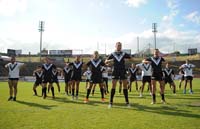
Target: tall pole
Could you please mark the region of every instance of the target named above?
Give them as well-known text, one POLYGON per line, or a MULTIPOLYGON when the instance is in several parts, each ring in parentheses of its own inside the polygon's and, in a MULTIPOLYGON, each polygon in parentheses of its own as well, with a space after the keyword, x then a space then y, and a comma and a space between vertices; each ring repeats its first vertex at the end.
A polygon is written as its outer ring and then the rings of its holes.
POLYGON ((148 47, 149 51, 148 50, 149 54, 148 52, 149 55, 148 56, 152 55, 151 54, 151 44, 149 43, 148 45, 149 49, 148 47))
POLYGON ((154 34, 154 40, 155 50, 157 48, 156 43, 156 39, 157 27, 157 23, 152 23, 152 31, 154 34))
POLYGON ((97 42, 97 51, 99 51, 99 42, 97 42))
POLYGON ((139 56, 139 37, 137 37, 137 48, 138 58, 139 56))
POLYGON ((106 54, 106 47, 107 47, 105 42, 105 56, 106 54))
POLYGON ((39 29, 38 29, 40 33, 40 61, 41 63, 42 50, 42 34, 44 31, 44 21, 39 21, 39 29))

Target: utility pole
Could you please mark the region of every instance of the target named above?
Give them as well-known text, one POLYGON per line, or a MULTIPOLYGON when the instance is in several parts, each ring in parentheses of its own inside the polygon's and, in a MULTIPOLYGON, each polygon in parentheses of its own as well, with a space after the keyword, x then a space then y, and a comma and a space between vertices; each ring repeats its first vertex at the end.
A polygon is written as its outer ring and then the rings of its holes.
POLYGON ((155 50, 157 48, 156 43, 156 39, 157 27, 157 23, 152 23, 152 31, 154 34, 154 40, 155 50))
POLYGON ((107 51, 106 50, 107 45, 106 47, 106 42, 105 45, 105 56, 107 51))
POLYGON ((42 50, 42 34, 44 31, 44 21, 39 21, 39 29, 38 29, 40 33, 40 61, 41 63, 42 50))
POLYGON ((148 56, 152 55, 151 54, 151 45, 152 44, 148 43, 148 49, 149 49, 148 53, 149 55, 148 56))
POLYGON ((137 37, 137 52, 139 58, 139 37, 137 37))

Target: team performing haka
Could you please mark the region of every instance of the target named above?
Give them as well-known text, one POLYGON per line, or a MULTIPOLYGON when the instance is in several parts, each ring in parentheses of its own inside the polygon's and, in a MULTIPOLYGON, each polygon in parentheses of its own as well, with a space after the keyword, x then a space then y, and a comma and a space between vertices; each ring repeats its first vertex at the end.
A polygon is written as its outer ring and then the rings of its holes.
POLYGON ((192 94, 193 94, 192 84, 193 76, 193 68, 196 66, 190 63, 189 64, 189 60, 186 60, 185 64, 181 65, 179 69, 184 71, 185 84, 184 87, 183 93, 186 94, 186 90, 187 84, 189 81, 190 88, 189 93, 192 94))
POLYGON ((132 66, 129 68, 128 69, 129 79, 129 83, 128 88, 131 93, 132 87, 132 82, 135 82, 136 87, 136 91, 138 91, 138 86, 137 79, 137 75, 138 69, 134 63, 130 65, 132 66))
POLYGON ((84 63, 79 59, 82 58, 78 55, 77 57, 76 55, 75 61, 71 63, 69 63, 69 66, 71 66, 73 71, 72 74, 71 80, 72 88, 72 99, 73 101, 75 97, 77 101, 78 100, 79 88, 80 81, 83 79, 81 78, 82 72, 82 67, 84 63), (75 89, 76 91, 76 96, 75 93, 75 89))
POLYGON ((65 91, 66 95, 70 95, 71 93, 71 82, 72 72, 72 68, 70 68, 69 63, 66 63, 63 69, 62 76, 64 78, 65 86, 65 91))
POLYGON ((85 75, 86 79, 86 86, 85 89, 86 87, 86 91, 89 86, 89 81, 90 83, 92 73, 89 67, 87 69, 83 74, 84 77, 85 75))
POLYGON ((11 62, 5 65, 5 69, 6 67, 9 71, 8 75, 8 79, 9 91, 10 97, 8 99, 9 102, 11 100, 16 101, 17 93, 17 89, 19 77, 20 68, 24 65, 24 63, 16 62, 16 61, 15 57, 11 57, 11 62))
POLYGON ((169 63, 166 63, 166 68, 163 69, 164 77, 165 86, 168 82, 169 84, 171 89, 173 89, 173 93, 176 94, 176 86, 173 80, 174 80, 175 74, 173 69, 171 68, 170 67, 169 63))
MULTIPOLYGON (((33 86, 34 95, 37 96, 38 96, 37 91, 37 89, 35 89, 39 86, 42 86, 43 72, 41 69, 41 66, 37 66, 37 68, 35 71, 34 69, 33 76, 35 76, 35 82, 33 86)), ((43 91, 42 94, 43 96, 43 91)))
POLYGON ((150 90, 150 95, 152 95, 151 79, 152 73, 152 68, 151 64, 147 63, 147 59, 144 59, 142 62, 142 63, 136 65, 137 68, 142 71, 141 77, 142 83, 142 85, 140 87, 140 97, 144 96, 143 95, 144 87, 147 82, 148 84, 148 90, 150 90))
POLYGON ((91 78, 89 87, 87 87, 87 93, 86 97, 84 101, 84 103, 88 103, 89 99, 89 94, 90 96, 91 89, 94 84, 99 84, 101 95, 102 102, 105 102, 104 93, 103 81, 101 67, 105 66, 105 64, 99 57, 99 55, 97 51, 95 51, 93 55, 93 57, 87 64, 88 68, 89 66, 91 70, 92 75, 91 73, 91 78))
POLYGON ((159 50, 157 48, 156 50, 155 48, 154 53, 153 57, 152 57, 146 60, 151 64, 152 68, 151 84, 152 86, 152 103, 150 104, 155 104, 156 102, 156 82, 159 82, 160 86, 160 94, 162 98, 161 101, 164 105, 166 102, 165 103, 164 88, 164 82, 163 78, 162 63, 165 62, 164 58, 159 56, 160 54, 159 50))
MULTIPOLYGON (((103 59, 100 59, 98 51, 94 51, 92 58, 87 63, 83 63, 80 56, 76 56, 74 61, 66 63, 63 69, 56 67, 48 57, 44 58, 45 63, 37 67, 33 72, 33 76, 35 76, 35 82, 33 88, 34 95, 38 96, 37 90, 36 90, 38 86, 42 86, 42 95, 44 99, 47 97, 47 85, 51 91, 53 100, 55 97, 53 83, 56 83, 58 87, 58 91, 60 92, 60 87, 58 79, 58 75, 64 78, 65 86, 65 91, 66 95, 71 95, 73 101, 75 97, 78 101, 79 88, 79 84, 82 79, 82 75, 86 77, 86 96, 84 100, 84 104, 89 102, 89 97, 93 87, 99 84, 101 96, 101 101, 105 102, 104 94, 109 93, 108 86, 108 75, 110 71, 112 74, 112 86, 110 91, 110 95, 108 108, 112 108, 114 103, 114 99, 117 82, 121 82, 123 88, 123 92, 126 106, 130 107, 129 99, 128 94, 128 88, 131 92, 132 86, 132 82, 136 81, 136 90, 140 92, 140 97, 144 96, 143 95, 144 87, 147 82, 148 86, 148 89, 152 98, 152 104, 156 104, 156 82, 159 82, 160 88, 161 101, 164 105, 166 102, 164 93, 167 82, 175 95, 176 91, 176 86, 174 82, 175 74, 169 63, 165 63, 165 59, 159 55, 159 50, 155 48, 153 57, 146 58, 139 64, 135 64, 132 60, 132 56, 122 51, 122 42, 117 42, 115 46, 116 50, 112 53, 103 61, 103 59), (141 80, 142 84, 138 90, 137 75, 141 70, 141 80), (128 69, 126 63, 128 60, 131 65, 128 69), (83 75, 82 73, 82 69, 87 69, 83 75), (163 64, 166 64, 164 69, 163 64)), ((9 95, 8 101, 12 100, 16 102, 17 90, 17 86, 19 78, 19 72, 24 63, 16 62, 15 57, 11 57, 11 62, 5 65, 9 72, 8 77, 9 91, 10 97, 9 95)), ((184 79, 185 81, 183 92, 185 95, 186 93, 187 84, 190 84, 189 93, 193 94, 192 84, 193 76, 193 68, 196 66, 188 62, 190 61, 186 59, 186 63, 179 67, 180 75, 182 75, 180 84, 178 88, 181 88, 181 84, 184 79)))
POLYGON ((125 102, 128 107, 130 107, 128 96, 128 87, 126 71, 125 64, 125 60, 127 59, 131 60, 131 55, 128 54, 122 51, 122 46, 121 42, 117 42, 115 48, 116 46, 116 48, 115 52, 111 53, 111 55, 106 59, 105 63, 108 65, 111 65, 109 64, 113 63, 112 80, 112 88, 110 94, 110 101, 108 107, 109 108, 111 108, 113 104, 113 100, 115 93, 116 85, 118 80, 122 80, 123 87, 123 91, 125 99, 125 102))

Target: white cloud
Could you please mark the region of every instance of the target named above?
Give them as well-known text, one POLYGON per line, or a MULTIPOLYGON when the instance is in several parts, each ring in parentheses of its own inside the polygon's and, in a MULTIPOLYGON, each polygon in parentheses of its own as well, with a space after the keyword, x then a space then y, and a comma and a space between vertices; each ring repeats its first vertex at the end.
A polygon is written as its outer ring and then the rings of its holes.
POLYGON ((5 16, 12 16, 16 14, 18 12, 22 12, 26 11, 27 7, 27 0, 0 0, 0 15, 5 16))
MULTIPOLYGON (((162 52, 167 53, 173 52, 174 50, 173 44, 175 44, 175 49, 181 52, 182 53, 186 53, 188 48, 198 48, 198 52, 200 50, 200 46, 198 45, 200 41, 200 36, 198 32, 196 31, 180 31, 174 28, 169 28, 157 34, 157 46, 162 52)), ((137 51, 137 36, 139 36, 140 42, 140 48, 138 49, 143 50, 149 48, 149 43, 151 48, 154 48, 154 43, 153 34, 151 30, 149 29, 150 30, 146 30, 140 33, 136 33, 132 32, 125 34, 119 37, 118 40, 122 42, 126 45, 122 45, 127 49, 131 49, 133 54, 134 53, 137 51)))
POLYGON ((186 18, 187 20, 197 24, 200 25, 200 16, 198 11, 194 11, 185 16, 185 20, 186 18))
MULTIPOLYGON (((115 42, 119 41, 123 43, 123 49, 131 49, 134 54, 137 50, 137 36, 139 36, 140 42, 140 51, 148 48, 150 43, 150 48, 154 48, 153 34, 151 29, 142 31, 144 32, 138 33, 132 32, 124 34, 118 37, 104 37, 84 36, 78 33, 69 33, 62 30, 56 29, 56 35, 51 30, 50 32, 46 31, 44 33, 43 48, 47 48, 48 50, 57 49, 55 50, 64 49, 79 49, 83 50, 83 53, 91 54, 95 50, 97 50, 97 43, 99 43, 99 49, 98 49, 100 53, 106 53, 108 54, 114 51, 115 42)), ((168 29, 161 31, 157 33, 157 46, 163 53, 169 52, 173 52, 173 45, 175 42, 175 47, 178 51, 186 53, 188 48, 194 48, 198 47, 198 51, 200 50, 200 46, 198 45, 200 41, 200 34, 196 31, 180 31, 174 28, 168 28, 168 29)), ((7 48, 22 49, 23 53, 27 53, 31 50, 31 53, 37 53, 39 50, 39 32, 36 31, 31 37, 29 33, 25 34, 26 33, 18 34, 15 38, 13 35, 18 33, 14 32, 11 36, 1 35, 0 33, 0 51, 6 52, 7 48)), ((51 28, 54 29, 56 28, 51 28)), ((77 52, 79 51, 74 51, 77 52)), ((28 25, 27 26, 28 29, 28 25)))
POLYGON ((130 7, 132 7, 137 8, 143 4, 146 4, 147 2, 147 0, 126 0, 125 4, 126 4, 130 7))
POLYGON ((174 17, 175 17, 178 15, 179 11, 179 1, 177 0, 167 0, 167 6, 170 10, 169 14, 164 16, 163 16, 162 20, 165 22, 169 24, 171 24, 171 22, 173 22, 174 17))

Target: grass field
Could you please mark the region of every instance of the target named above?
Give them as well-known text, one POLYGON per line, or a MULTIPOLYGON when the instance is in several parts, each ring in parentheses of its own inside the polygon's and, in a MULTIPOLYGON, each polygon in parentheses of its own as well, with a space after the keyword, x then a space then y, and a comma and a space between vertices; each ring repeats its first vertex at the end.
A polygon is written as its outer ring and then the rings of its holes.
MULTIPOLYGON (((115 96, 113 108, 109 109, 107 107, 108 105, 109 95, 106 96, 108 102, 104 103, 100 103, 100 94, 99 89, 97 86, 95 95, 90 97, 90 101, 88 104, 84 104, 83 101, 85 94, 84 83, 81 83, 80 96, 78 101, 72 101, 70 96, 66 96, 64 93, 64 85, 65 84, 61 83, 62 90, 61 93, 58 93, 56 88, 56 100, 49 97, 45 100, 40 97, 33 96, 32 89, 33 83, 27 82, 19 82, 18 89, 18 96, 16 102, 12 101, 7 101, 8 97, 8 86, 6 82, 0 82, 0 129, 200 129, 200 79, 195 79, 193 85, 194 83, 194 94, 189 94, 183 95, 181 90, 177 90, 177 95, 173 95, 172 92, 169 88, 169 86, 166 87, 166 98, 167 104, 160 104, 160 97, 157 93, 157 104, 151 106, 151 98, 148 92, 147 93, 145 89, 144 98, 138 98, 139 94, 135 90, 129 94, 131 104, 131 108, 127 108, 124 103, 124 99, 123 95, 118 95, 118 88, 115 96)), ((42 92, 40 86, 38 89, 38 93, 42 92)))

